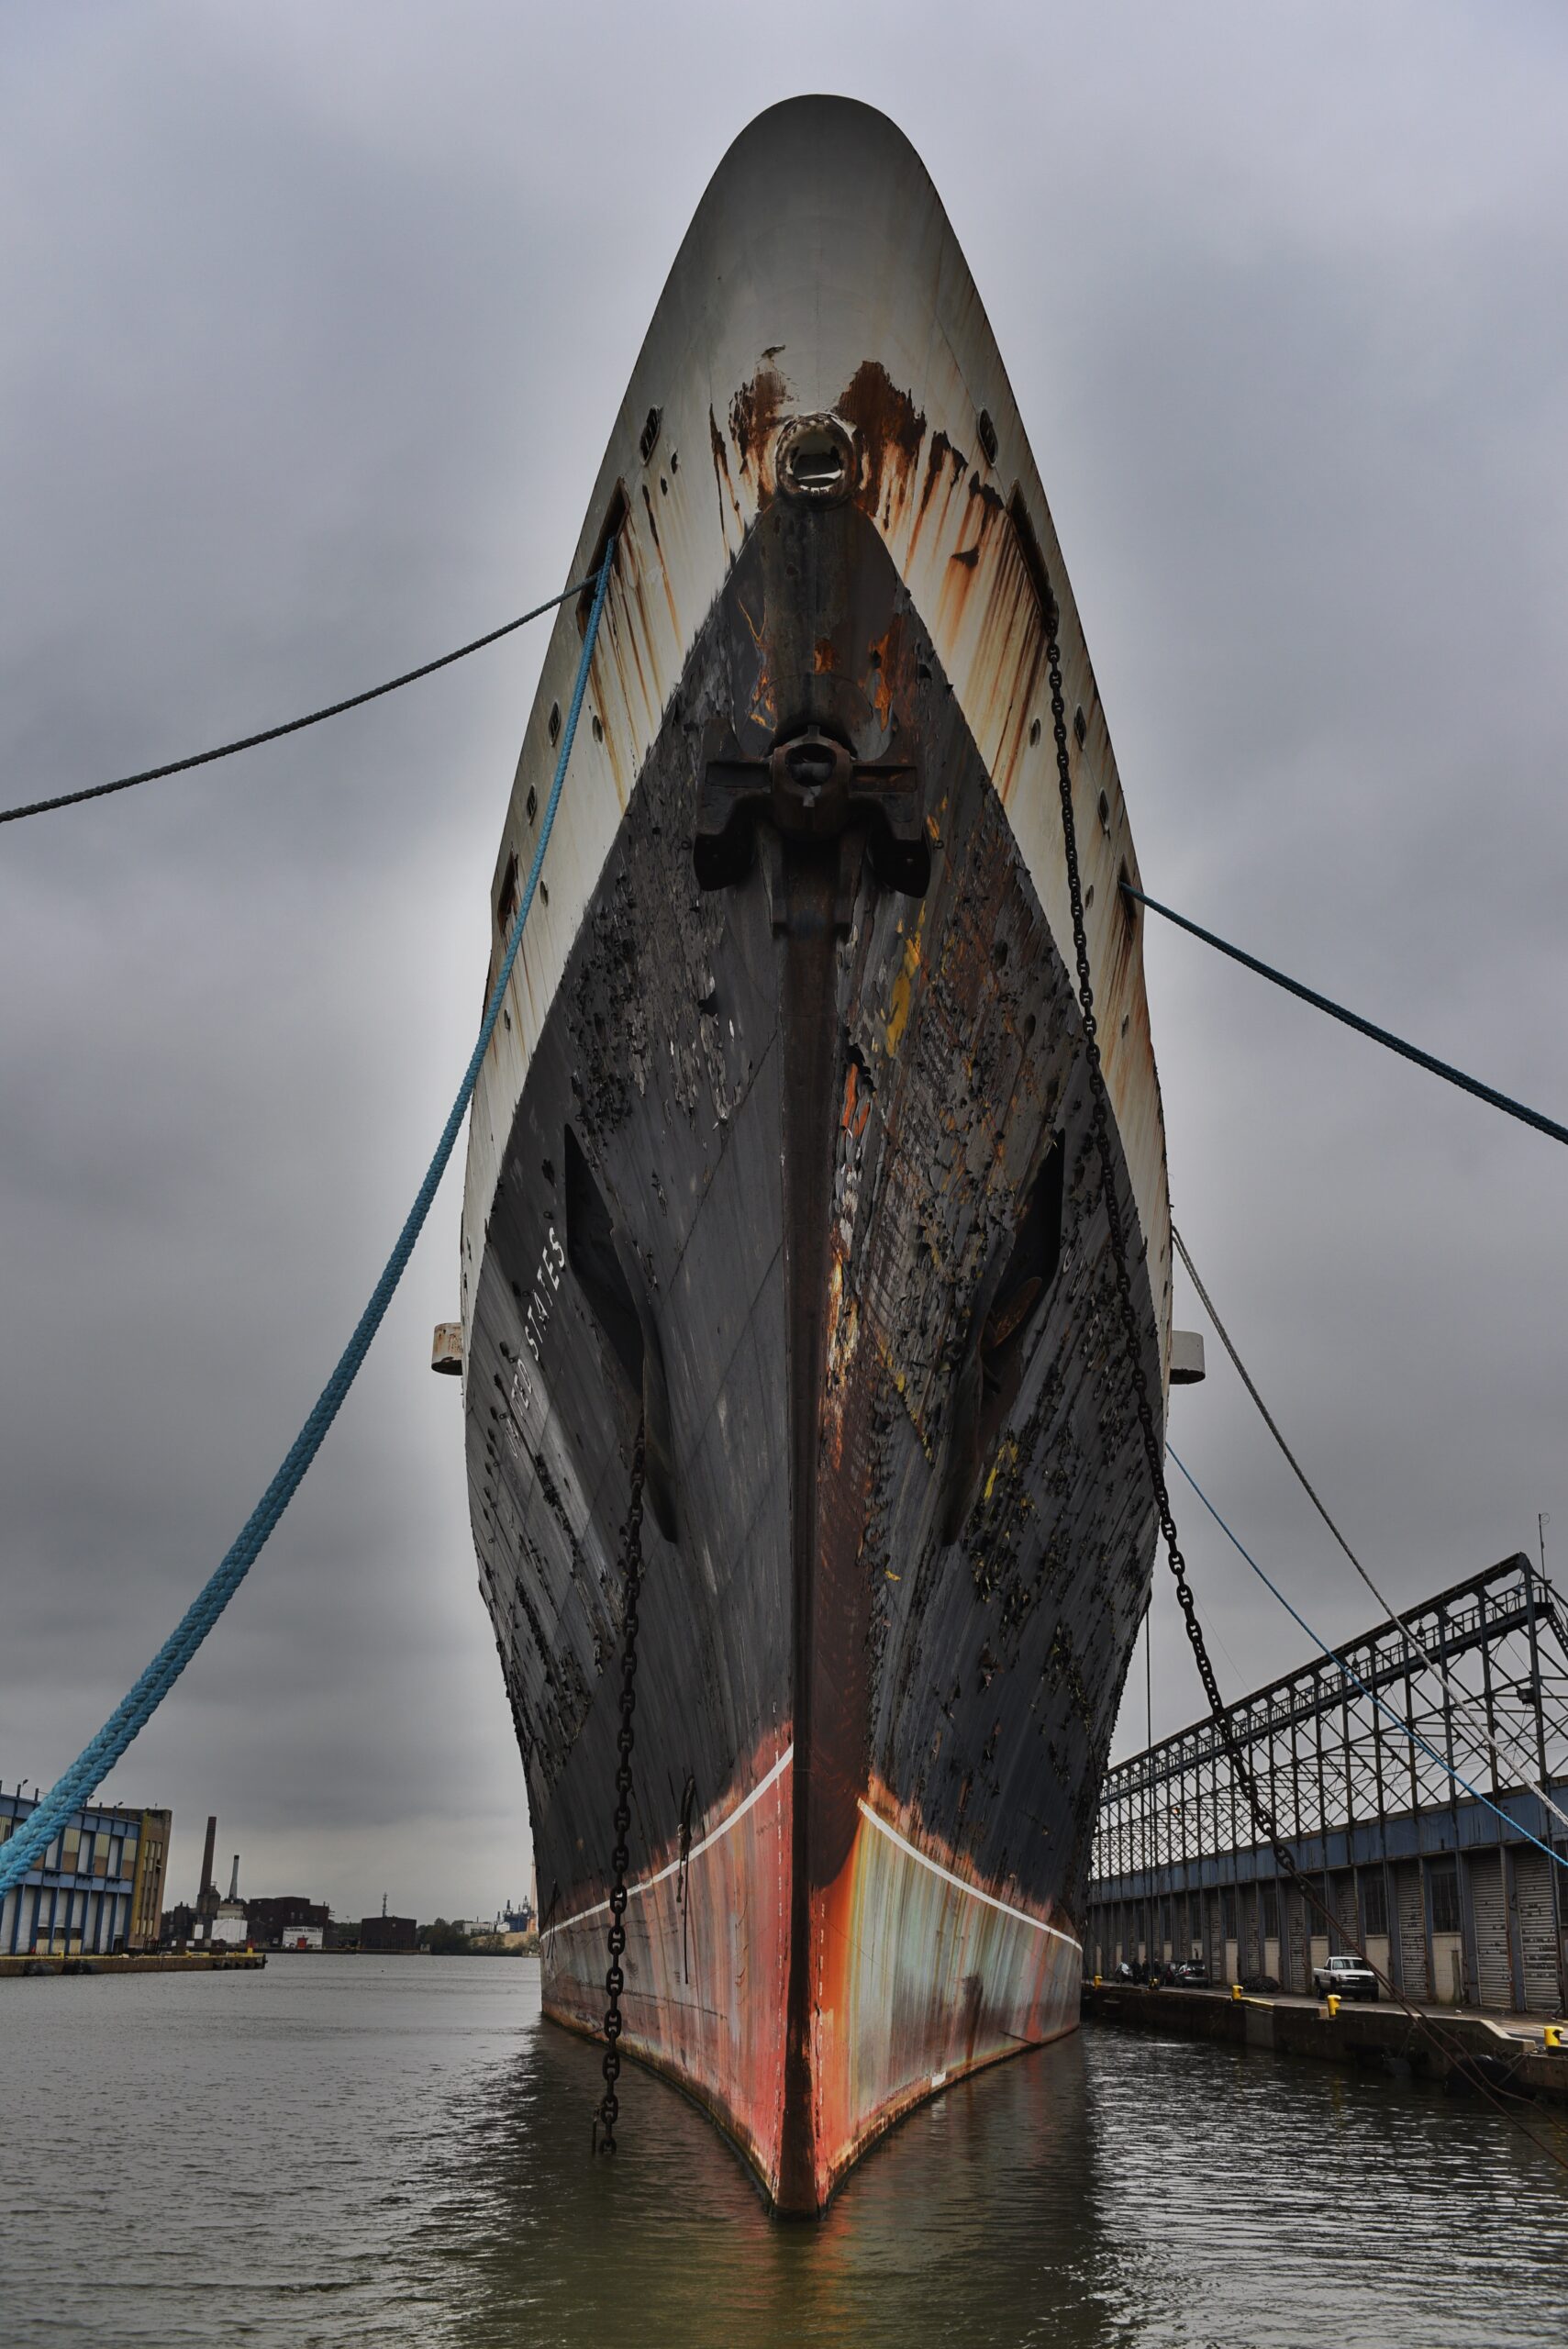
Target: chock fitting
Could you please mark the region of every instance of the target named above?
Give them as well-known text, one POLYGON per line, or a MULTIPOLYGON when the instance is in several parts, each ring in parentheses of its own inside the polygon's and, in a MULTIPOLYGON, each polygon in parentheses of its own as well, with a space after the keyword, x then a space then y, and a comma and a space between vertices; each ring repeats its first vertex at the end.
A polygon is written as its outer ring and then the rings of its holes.
POLYGON ((1550 2023, 1544 2027, 1544 2043, 1547 2049, 1561 2050, 1568 2047, 1568 2025, 1550 2023))

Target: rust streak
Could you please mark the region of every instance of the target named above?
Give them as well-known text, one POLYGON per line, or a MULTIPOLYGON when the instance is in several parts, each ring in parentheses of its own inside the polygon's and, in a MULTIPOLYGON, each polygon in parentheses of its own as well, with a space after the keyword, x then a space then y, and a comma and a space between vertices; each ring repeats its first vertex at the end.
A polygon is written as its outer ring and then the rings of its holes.
POLYGON ((649 489, 645 483, 642 487, 642 495, 648 513, 654 548, 659 560, 660 572, 664 592, 664 599, 672 628, 679 641, 680 627, 673 584, 658 529, 649 489))
POLYGON ((908 393, 897 388, 880 362, 866 360, 857 370, 839 400, 838 411, 855 432, 861 455, 861 478, 857 498, 866 512, 875 517, 885 502, 887 514, 908 496, 927 425, 924 412, 917 409, 908 393))
POLYGON ((751 472, 760 486, 762 476, 762 460, 786 404, 789 393, 782 374, 766 363, 735 394, 729 407, 729 429, 742 474, 751 472))
POLYGON ((724 503, 727 494, 742 541, 744 538, 744 521, 730 476, 727 445, 711 406, 709 409, 710 439, 717 488, 718 493, 721 529, 728 549, 728 521, 724 503))

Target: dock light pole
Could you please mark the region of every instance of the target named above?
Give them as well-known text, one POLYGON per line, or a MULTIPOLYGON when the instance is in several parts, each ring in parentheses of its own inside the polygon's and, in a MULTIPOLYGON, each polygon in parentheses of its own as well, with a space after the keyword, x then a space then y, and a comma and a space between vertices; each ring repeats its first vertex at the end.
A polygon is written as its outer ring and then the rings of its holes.
POLYGON ((1147 1746, 1152 1749, 1151 1669, 1151 1626, 1153 1588, 1151 1584, 1150 1601, 1145 1615, 1146 1706, 1147 1746))

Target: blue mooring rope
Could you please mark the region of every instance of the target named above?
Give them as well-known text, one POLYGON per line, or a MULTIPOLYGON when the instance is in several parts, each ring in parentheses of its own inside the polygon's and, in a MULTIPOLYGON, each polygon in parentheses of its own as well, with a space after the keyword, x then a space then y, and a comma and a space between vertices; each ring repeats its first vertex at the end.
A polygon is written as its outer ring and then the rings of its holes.
POLYGON ((1123 881, 1120 887, 1125 897, 1149 909, 1311 1006, 1481 1100, 1559 1141, 1568 1145, 1568 1128, 1432 1055, 1268 964, 1123 881))
POLYGON ((87 1800, 157 1708, 199 1648, 259 1555, 313 1462, 369 1351, 412 1252, 451 1154, 502 1007, 535 893, 566 774, 616 552, 613 537, 604 553, 548 803, 522 898, 462 1082, 421 1186, 376 1286, 335 1369, 281 1466, 239 1535, 186 1614, 111 1716, 0 1852, 0 1895, 18 1883, 77 1809, 87 1800))
POLYGON ((1314 1642, 1339 1668, 1347 1680, 1387 1715, 1397 1729, 1441 1768, 1455 1783, 1560 1867, 1568 1872, 1568 1860, 1531 1833, 1465 1778, 1377 1692, 1368 1687, 1336 1651, 1307 1622, 1246 1548, 1169 1443, 1166 1452, 1202 1504, 1254 1573, 1314 1642))

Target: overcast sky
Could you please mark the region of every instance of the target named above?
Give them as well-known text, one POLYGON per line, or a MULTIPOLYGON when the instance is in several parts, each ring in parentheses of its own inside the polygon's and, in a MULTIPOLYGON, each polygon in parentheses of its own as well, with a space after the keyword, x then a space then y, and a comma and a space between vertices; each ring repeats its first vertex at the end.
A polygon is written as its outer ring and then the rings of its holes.
MULTIPOLYGON (((1067 551, 1151 890, 1550 1113, 1568 1115, 1568 17, 1554 5, 794 6, 770 20, 712 8, 11 4, 0 16, 1 799, 72 788, 295 714, 473 635, 558 588, 635 351, 702 187, 732 136, 768 101, 826 83, 883 106, 926 157, 991 312, 1067 551)), ((102 1720, 234 1537, 337 1355, 422 1170, 473 1039, 488 949, 485 889, 543 637, 536 631, 361 715, 244 759, 0 835, 0 1779, 50 1782, 102 1720)), ((1177 1219, 1260 1383, 1373 1567, 1409 1600, 1536 1540, 1568 1555, 1566 1154, 1152 926, 1148 972, 1177 1219)), ((207 1809, 247 1888, 429 1914, 486 1911, 528 1883, 522 1779, 466 1526, 458 1390, 427 1371, 430 1325, 456 1311, 458 1181, 451 1177, 356 1394, 264 1561, 108 1791, 176 1809, 172 1890, 193 1893, 207 1809)), ((1373 1611, 1282 1468, 1213 1345, 1209 1384, 1175 1397, 1172 1437, 1240 1530, 1330 1636, 1373 1611)), ((1195 1513, 1175 1497, 1228 1691, 1302 1660, 1302 1636, 1195 1513)), ((1201 1709, 1167 1591, 1153 1629, 1156 1732, 1201 1709)), ((1120 1738, 1142 1743, 1142 1671, 1120 1738)))

